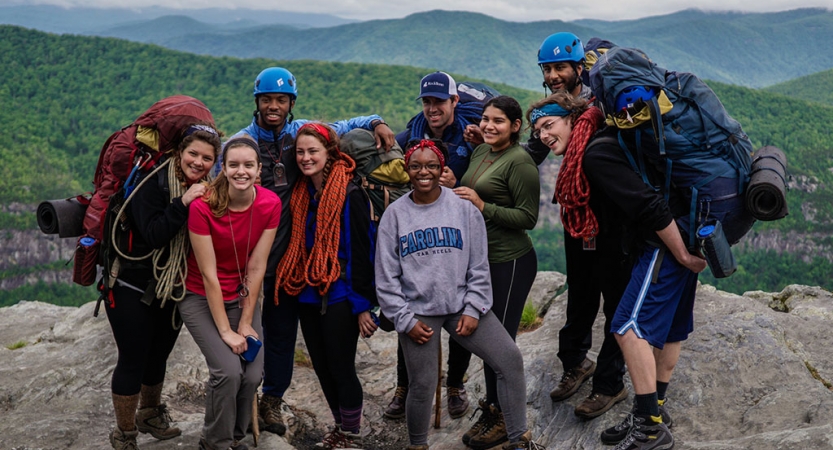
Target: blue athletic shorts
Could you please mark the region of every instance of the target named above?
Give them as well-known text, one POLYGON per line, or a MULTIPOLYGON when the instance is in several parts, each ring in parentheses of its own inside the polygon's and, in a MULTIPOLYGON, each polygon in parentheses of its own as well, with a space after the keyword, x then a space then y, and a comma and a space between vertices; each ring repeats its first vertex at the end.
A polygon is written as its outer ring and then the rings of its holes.
POLYGON ((677 342, 685 340, 693 330, 693 308, 698 275, 678 263, 671 253, 663 249, 647 246, 638 259, 634 267, 630 281, 619 304, 611 324, 611 330, 623 336, 631 328, 638 337, 646 340, 652 346, 662 349, 666 342, 677 342))

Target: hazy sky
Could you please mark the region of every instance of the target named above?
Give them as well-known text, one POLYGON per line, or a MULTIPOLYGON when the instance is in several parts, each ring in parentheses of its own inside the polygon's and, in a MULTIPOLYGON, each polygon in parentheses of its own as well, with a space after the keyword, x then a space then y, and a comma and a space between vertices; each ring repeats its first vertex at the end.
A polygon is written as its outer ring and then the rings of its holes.
MULTIPOLYGON (((605 20, 633 19, 647 16, 662 15, 692 7, 712 11, 734 11, 769 12, 808 7, 833 8, 833 0, 699 0, 695 2, 688 0, 437 0, 308 0, 301 1, 289 0, 266 1, 258 0, 169 0, 30 0, 25 3, 52 4, 66 6, 140 8, 147 5, 157 5, 175 8, 213 7, 262 9, 266 8, 297 12, 332 14, 346 18, 361 20, 399 18, 415 12, 437 9, 473 11, 512 21, 563 20, 568 21, 585 18, 595 18, 605 20)), ((22 3, 22 0, 0 0, 2 6, 22 3)))

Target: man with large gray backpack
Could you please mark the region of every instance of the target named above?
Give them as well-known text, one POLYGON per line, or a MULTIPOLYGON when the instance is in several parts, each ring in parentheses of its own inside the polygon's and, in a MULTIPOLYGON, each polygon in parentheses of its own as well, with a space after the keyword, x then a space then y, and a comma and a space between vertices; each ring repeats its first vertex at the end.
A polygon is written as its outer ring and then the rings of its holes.
POLYGON ((735 270, 729 247, 745 235, 755 220, 745 209, 743 195, 749 180, 752 145, 738 122, 731 118, 713 91, 694 75, 668 71, 659 67, 638 49, 615 47, 600 56, 590 73, 591 86, 609 127, 588 145, 583 165, 592 185, 603 190, 628 213, 644 237, 630 281, 610 325, 623 352, 635 391, 634 411, 624 422, 602 432, 601 440, 608 444, 618 443, 617 450, 673 449, 673 439, 659 411, 680 353, 681 345, 693 329, 692 313, 698 274, 706 265, 698 255, 702 249, 715 277, 728 276, 735 270))

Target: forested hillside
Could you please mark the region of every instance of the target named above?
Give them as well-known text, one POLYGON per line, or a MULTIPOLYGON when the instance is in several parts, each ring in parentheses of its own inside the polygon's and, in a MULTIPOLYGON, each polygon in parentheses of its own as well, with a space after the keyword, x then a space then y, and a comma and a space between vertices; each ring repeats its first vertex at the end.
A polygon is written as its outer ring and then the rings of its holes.
MULTIPOLYGON (((159 98, 179 93, 200 97, 213 112, 219 127, 229 135, 250 123, 253 106, 251 83, 262 67, 284 65, 298 77, 299 97, 295 117, 331 120, 373 113, 381 114, 395 131, 401 130, 409 118, 421 109, 415 100, 419 78, 432 69, 364 64, 205 57, 115 39, 53 35, 12 26, 0 26, 0 128, 0 230, 34 228, 34 212, 16 212, 24 208, 13 204, 33 205, 41 200, 78 194, 91 188, 90 182, 101 145, 112 132, 127 124, 159 98)), ((768 144, 781 147, 788 155, 792 178, 789 199, 791 214, 785 220, 755 225, 754 238, 777 237, 775 245, 751 243, 737 250, 742 266, 737 276, 716 283, 723 289, 735 292, 756 288, 779 290, 786 284, 797 283, 833 287, 829 278, 833 256, 831 221, 833 207, 831 163, 833 108, 772 93, 710 82, 731 113, 742 123, 757 147, 768 144), (802 246, 781 244, 799 238, 802 246)), ((533 234, 543 270, 564 270, 560 229, 539 228, 533 234)), ((0 293, 0 304, 38 296, 50 289, 48 296, 80 298, 76 292, 40 284, 0 293)), ((495 87, 526 105, 543 94, 492 83, 495 87)), ((62 268, 62 262, 51 261, 46 266, 0 269, 0 279, 23 272, 62 268)), ((455 73, 458 80, 468 79, 455 73)))
POLYGON ((822 103, 833 107, 833 69, 809 75, 768 87, 764 90, 771 92, 779 93, 784 95, 809 101, 822 103))

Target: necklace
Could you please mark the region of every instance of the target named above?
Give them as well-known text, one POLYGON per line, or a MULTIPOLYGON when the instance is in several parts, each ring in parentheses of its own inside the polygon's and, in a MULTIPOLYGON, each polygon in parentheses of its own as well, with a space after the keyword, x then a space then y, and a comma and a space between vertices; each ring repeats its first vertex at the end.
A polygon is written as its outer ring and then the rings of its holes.
MULTIPOLYGON (((470 186, 473 190, 475 188, 477 180, 490 168, 492 164, 500 158, 506 151, 508 148, 502 150, 498 152, 497 156, 490 160, 486 158, 487 155, 481 160, 477 167, 472 175, 470 186), (481 173, 480 170, 484 163, 488 163, 485 169, 481 173)), ((495 153, 490 150, 489 154, 495 153)))
POLYGON ((249 220, 249 230, 247 238, 247 243, 245 248, 246 254, 246 261, 244 267, 244 271, 241 271, 234 232, 230 215, 231 210, 227 208, 227 216, 229 223, 233 247, 239 280, 240 282, 236 290, 241 300, 247 298, 249 294, 249 290, 247 286, 248 280, 248 261, 249 263, 248 253, 250 245, 254 204, 256 196, 256 190, 253 185, 253 197, 251 205, 249 207, 250 211, 249 220))

